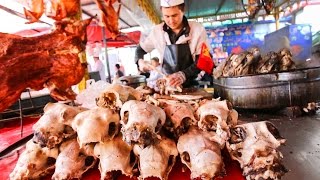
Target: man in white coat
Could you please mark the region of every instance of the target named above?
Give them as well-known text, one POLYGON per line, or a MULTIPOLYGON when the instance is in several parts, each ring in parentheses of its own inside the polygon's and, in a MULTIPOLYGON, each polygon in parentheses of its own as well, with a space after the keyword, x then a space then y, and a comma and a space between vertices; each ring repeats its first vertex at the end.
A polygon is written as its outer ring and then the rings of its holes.
POLYGON ((105 69, 104 65, 100 59, 98 58, 100 57, 94 57, 94 63, 92 67, 92 71, 98 71, 100 76, 100 78, 102 81, 106 81, 105 69))
POLYGON ((135 58, 140 71, 144 72, 148 70, 149 66, 143 61, 143 55, 155 49, 157 49, 160 55, 160 63, 162 66, 162 72, 168 75, 169 83, 172 86, 179 86, 188 87, 193 85, 194 80, 197 76, 197 75, 201 70, 197 68, 196 64, 201 50, 202 44, 206 43, 207 47, 210 47, 208 41, 205 29, 200 23, 188 21, 184 14, 184 9, 185 7, 184 0, 161 0, 161 10, 164 22, 154 27, 146 39, 138 45, 136 52, 136 56, 135 58))

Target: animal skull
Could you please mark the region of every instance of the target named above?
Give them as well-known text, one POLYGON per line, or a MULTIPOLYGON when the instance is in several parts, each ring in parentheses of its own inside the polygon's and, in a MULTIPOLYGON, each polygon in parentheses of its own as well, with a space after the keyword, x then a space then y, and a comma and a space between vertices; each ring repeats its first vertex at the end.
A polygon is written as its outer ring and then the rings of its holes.
POLYGON ((74 138, 63 142, 59 148, 60 152, 57 158, 55 171, 52 177, 52 180, 76 179, 80 179, 82 175, 83 174, 88 170, 94 166, 97 160, 97 159, 92 156, 88 156, 81 150, 77 141, 76 138, 74 138))
POLYGON ((192 125, 196 125, 197 121, 194 116, 194 111, 193 107, 189 104, 185 103, 166 103, 163 108, 168 118, 167 119, 166 126, 167 124, 169 125, 164 127, 170 131, 168 132, 174 133, 175 137, 177 137, 177 138, 184 133, 188 131, 189 127, 192 125))
POLYGON ((41 146, 40 145, 35 143, 31 140, 29 141, 28 141, 26 145, 26 149, 21 155, 19 158, 17 163, 14 169, 9 176, 11 180, 22 179, 41 179, 39 178, 50 174, 54 170, 55 166, 56 159, 58 155, 58 148, 53 148, 51 149, 47 147, 41 148, 41 146))
POLYGON ((217 143, 211 140, 211 137, 214 136, 215 132, 208 132, 200 130, 195 126, 192 126, 187 133, 182 135, 179 139, 177 144, 177 148, 181 158, 182 163, 186 165, 191 171, 191 179, 199 178, 204 179, 212 179, 217 176, 224 172, 224 166, 221 155, 220 145, 217 143))
POLYGON ((34 133, 33 141, 40 144, 43 147, 47 147, 52 148, 61 143, 63 139, 75 134, 71 127, 71 123, 76 115, 81 112, 85 110, 85 108, 79 107, 74 107, 60 103, 48 103, 44 108, 44 113, 42 117, 33 125, 33 129, 34 133))
POLYGON ((130 146, 122 140, 122 136, 118 136, 111 140, 105 141, 102 143, 98 143, 94 148, 94 155, 100 159, 99 168, 101 175, 101 179, 115 179, 118 171, 121 171, 121 173, 127 176, 132 177, 134 173, 133 169, 135 165, 137 160, 134 154, 131 146, 130 146))
POLYGON ((215 141, 219 140, 221 145, 225 144, 225 142, 229 137, 229 126, 233 126, 237 124, 238 115, 237 111, 233 110, 232 107, 231 103, 225 100, 224 101, 216 100, 209 100, 211 101, 206 101, 202 102, 196 113, 199 119, 198 123, 198 127, 203 130, 206 131, 215 131, 216 133, 215 141))
POLYGON ((258 180, 259 178, 268 179, 280 179, 287 171, 281 163, 282 155, 277 149, 280 145, 285 143, 285 139, 280 136, 279 132, 275 126, 272 123, 265 121, 261 122, 257 122, 238 125, 230 130, 231 134, 231 137, 227 143, 227 148, 231 156, 231 158, 238 161, 243 169, 243 174, 249 179, 253 179, 258 180))
POLYGON ((168 138, 163 137, 160 141, 155 144, 148 146, 144 148, 140 145, 134 145, 134 152, 139 158, 140 179, 144 179, 148 177, 156 177, 162 180, 167 180, 168 176, 174 165, 176 160, 176 156, 178 156, 178 152, 177 150, 176 143, 172 140, 168 138))
POLYGON ((120 122, 122 126, 121 131, 123 135, 123 140, 130 144, 135 143, 142 144, 146 146, 151 145, 156 138, 157 140, 157 134, 165 122, 166 116, 164 111, 160 108, 156 106, 143 102, 134 100, 130 100, 123 105, 120 112, 121 120, 120 122))
POLYGON ((120 124, 119 123, 120 118, 118 113, 113 110, 101 107, 97 107, 92 109, 79 113, 75 118, 72 124, 72 128, 77 132, 80 148, 82 148, 86 145, 93 143, 102 142, 113 138, 118 133, 120 124))
POLYGON ((111 85, 107 87, 104 91, 96 100, 97 106, 102 107, 114 109, 117 108, 121 108, 123 104, 124 103, 129 100, 141 100, 143 96, 144 95, 137 90, 129 86, 122 85, 118 84, 111 84, 111 85))

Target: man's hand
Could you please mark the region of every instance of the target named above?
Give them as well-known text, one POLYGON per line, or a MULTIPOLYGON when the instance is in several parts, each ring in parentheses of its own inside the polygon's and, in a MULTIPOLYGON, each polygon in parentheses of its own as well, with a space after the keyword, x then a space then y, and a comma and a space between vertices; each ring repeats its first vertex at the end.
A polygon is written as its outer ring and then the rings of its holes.
POLYGON ((142 72, 147 72, 151 70, 152 70, 152 66, 148 63, 143 60, 144 59, 139 59, 138 62, 139 70, 142 72))
POLYGON ((174 73, 170 75, 167 77, 169 82, 169 85, 174 87, 181 86, 182 86, 182 84, 186 81, 186 77, 184 73, 181 71, 174 73))

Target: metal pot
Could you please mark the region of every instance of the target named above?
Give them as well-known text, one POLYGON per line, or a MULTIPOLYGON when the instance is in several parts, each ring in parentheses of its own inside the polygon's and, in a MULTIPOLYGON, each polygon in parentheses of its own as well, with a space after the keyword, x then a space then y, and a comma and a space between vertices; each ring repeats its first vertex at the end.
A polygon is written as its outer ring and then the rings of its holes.
POLYGON ((289 72, 284 72, 265 74, 236 77, 230 77, 215 79, 213 80, 214 90, 214 96, 229 100, 235 107, 249 109, 281 108, 292 106, 302 106, 309 102, 316 102, 320 101, 320 95, 319 91, 320 87, 320 66, 315 68, 301 69, 289 72))
POLYGON ((137 86, 145 85, 146 83, 146 77, 142 75, 131 75, 129 76, 123 76, 119 78, 119 81, 124 85, 130 86, 134 88, 139 87, 137 86))

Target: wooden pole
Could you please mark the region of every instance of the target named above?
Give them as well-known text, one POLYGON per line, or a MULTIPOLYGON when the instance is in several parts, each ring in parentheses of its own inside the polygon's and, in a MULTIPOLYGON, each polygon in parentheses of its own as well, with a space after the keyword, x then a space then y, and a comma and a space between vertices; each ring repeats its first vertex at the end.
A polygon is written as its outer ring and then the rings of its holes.
MULTIPOLYGON (((84 76, 80 82, 79 82, 77 86, 78 86, 78 88, 79 92, 80 92, 85 89, 86 89, 86 82, 89 78, 89 75, 87 65, 86 53, 85 52, 81 52, 80 54, 79 52, 79 57, 81 64, 83 64, 85 68, 85 72, 84 76)), ((76 0, 74 1, 79 1, 79 3, 76 3, 79 5, 78 9, 78 13, 72 17, 68 17, 75 20, 82 20, 82 13, 81 4, 80 0, 76 0)))
POLYGON ((274 16, 275 20, 276 30, 278 30, 280 26, 279 10, 279 7, 277 7, 275 8, 275 12, 274 16))
POLYGON ((106 64, 108 75, 108 82, 111 83, 111 79, 110 66, 108 57, 107 48, 106 33, 105 27, 103 26, 102 26, 103 42, 104 46, 105 58, 106 64))

